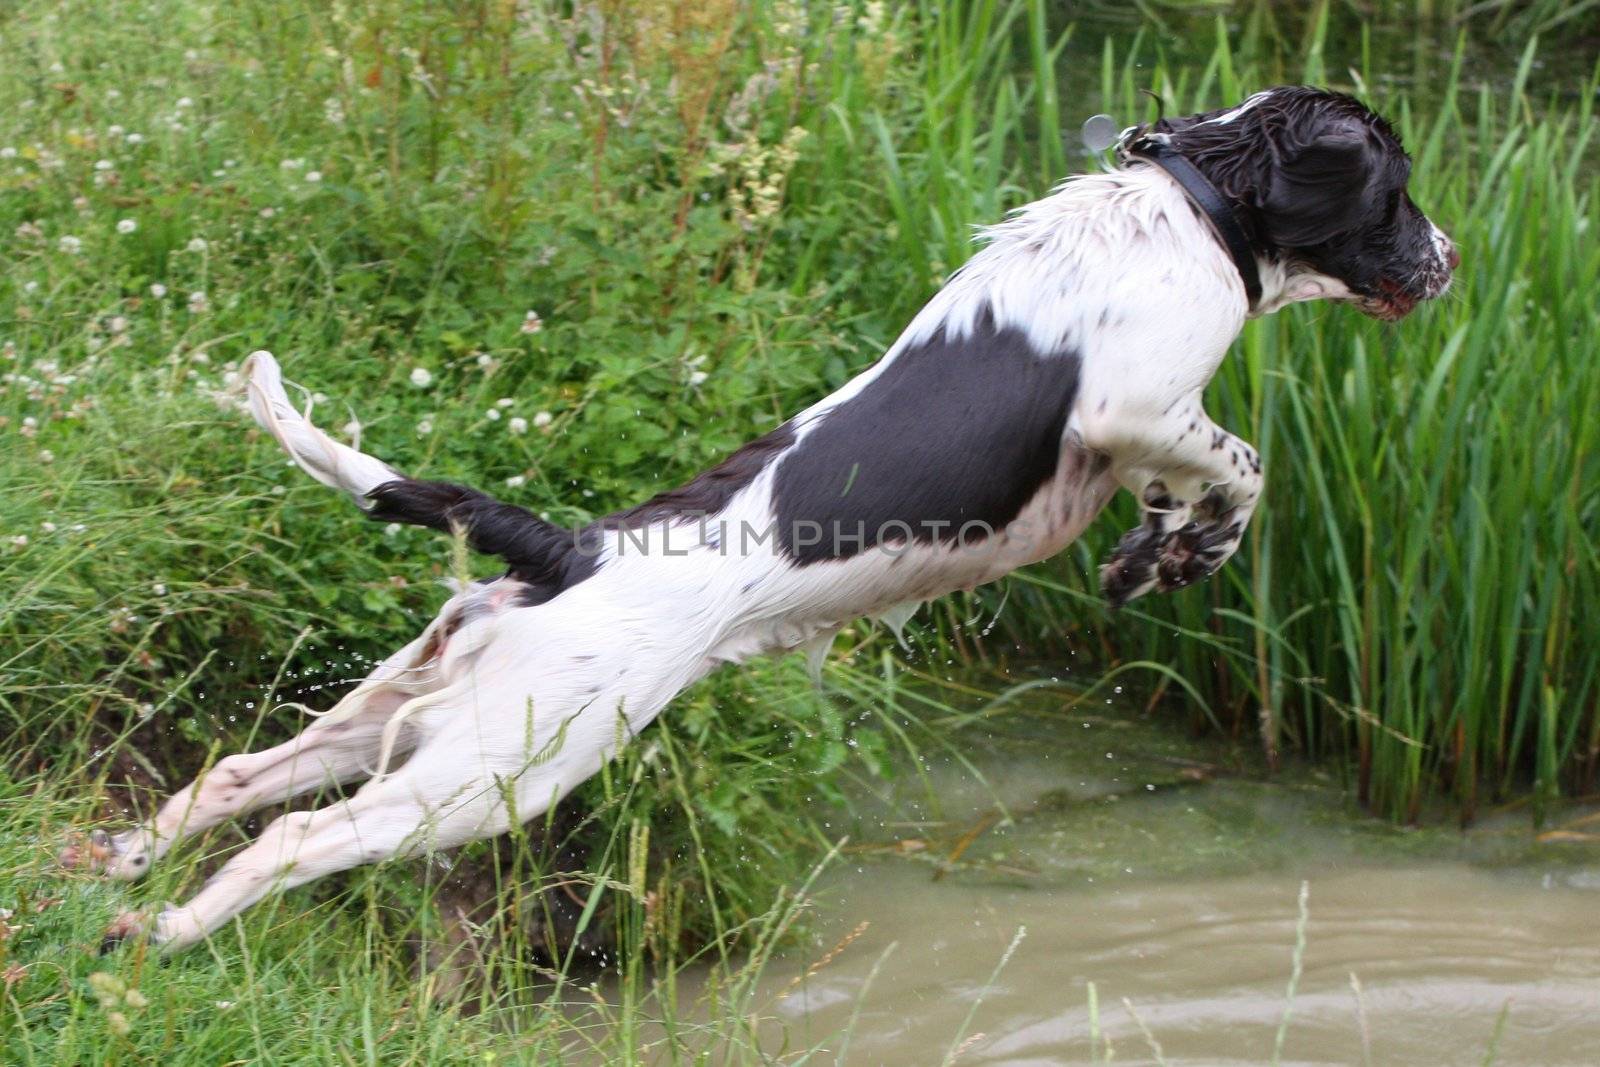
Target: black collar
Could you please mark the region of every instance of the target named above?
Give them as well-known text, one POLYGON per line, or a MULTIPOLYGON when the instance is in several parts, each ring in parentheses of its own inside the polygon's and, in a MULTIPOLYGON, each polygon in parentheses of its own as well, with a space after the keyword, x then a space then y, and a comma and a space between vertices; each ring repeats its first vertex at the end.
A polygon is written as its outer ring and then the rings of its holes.
POLYGON ((1148 136, 1135 136, 1121 150, 1122 156, 1141 159, 1159 166, 1181 185, 1195 205, 1208 217, 1234 262, 1243 282, 1247 298, 1247 307, 1252 310, 1262 295, 1258 266, 1250 244, 1230 207, 1216 188, 1192 163, 1162 140, 1148 136))

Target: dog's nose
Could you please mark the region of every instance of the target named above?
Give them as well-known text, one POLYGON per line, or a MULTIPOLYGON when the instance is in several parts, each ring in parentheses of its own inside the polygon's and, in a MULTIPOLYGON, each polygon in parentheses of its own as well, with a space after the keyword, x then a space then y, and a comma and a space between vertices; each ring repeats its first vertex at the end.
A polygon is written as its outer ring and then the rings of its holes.
POLYGON ((1453 242, 1449 244, 1446 256, 1446 262, 1451 270, 1457 269, 1461 261, 1461 256, 1458 248, 1453 242))

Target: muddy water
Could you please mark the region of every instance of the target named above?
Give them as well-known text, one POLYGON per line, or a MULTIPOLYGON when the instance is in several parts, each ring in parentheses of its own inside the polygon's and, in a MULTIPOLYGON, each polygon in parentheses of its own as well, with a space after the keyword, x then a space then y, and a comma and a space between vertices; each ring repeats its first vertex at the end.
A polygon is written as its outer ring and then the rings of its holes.
POLYGON ((985 784, 956 764, 932 768, 929 783, 880 789, 868 799, 845 858, 819 894, 815 945, 779 960, 766 975, 764 1003, 793 1047, 821 1046, 830 1064, 848 1036, 847 1064, 939 1064, 959 1045, 961 1064, 1041 1065, 1092 1062, 1091 1035, 1116 1063, 1232 1064, 1272 1062, 1279 1024, 1290 1009, 1280 1062, 1306 1064, 1482 1063, 1493 1045, 1501 1064, 1600 1064, 1600 847, 1539 844, 1524 815, 1508 815, 1472 832, 1392 830, 1349 811, 1342 790, 1310 776, 1266 783, 1223 751, 1197 752, 1172 740, 1172 729, 1101 717, 1077 725, 1082 745, 1062 746, 1059 721, 1043 736, 986 737, 968 749, 985 784), (807 979, 807 967, 863 921, 867 929, 807 979), (1299 929, 1304 931, 1303 971, 1291 1002, 1288 992, 1299 929), (1027 931, 991 982, 1019 927, 1027 931), (1309 888, 1303 928, 1298 899, 1303 882, 1309 888), (1098 1011, 1088 1008, 1089 982, 1096 988, 1098 1011))

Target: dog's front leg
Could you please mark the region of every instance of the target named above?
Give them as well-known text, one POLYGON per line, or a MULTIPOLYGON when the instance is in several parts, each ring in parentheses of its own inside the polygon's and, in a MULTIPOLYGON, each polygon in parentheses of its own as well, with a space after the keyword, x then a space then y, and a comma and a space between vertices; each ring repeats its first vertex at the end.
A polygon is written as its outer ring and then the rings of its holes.
POLYGON ((1154 589, 1163 593, 1187 586, 1214 573, 1238 548, 1264 482, 1259 456, 1253 447, 1209 420, 1197 394, 1189 403, 1176 405, 1160 417, 1118 427, 1111 453, 1117 480, 1141 498, 1145 516, 1142 524, 1124 535, 1101 572, 1101 590, 1113 608, 1154 589))

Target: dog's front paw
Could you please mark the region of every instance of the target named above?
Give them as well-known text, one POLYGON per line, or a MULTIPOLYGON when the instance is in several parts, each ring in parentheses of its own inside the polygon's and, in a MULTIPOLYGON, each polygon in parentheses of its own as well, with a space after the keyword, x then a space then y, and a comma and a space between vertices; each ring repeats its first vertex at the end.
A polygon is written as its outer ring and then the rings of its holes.
POLYGON ((1111 557, 1100 569, 1100 586, 1103 595, 1113 609, 1118 608, 1155 587, 1158 581, 1156 570, 1166 535, 1148 526, 1142 526, 1127 532, 1120 540, 1111 557))
POLYGON ((1190 522, 1170 535, 1162 547, 1155 567, 1156 585, 1161 592, 1168 592, 1183 588, 1214 574, 1235 551, 1242 537, 1244 522, 1230 510, 1214 516, 1190 522))

